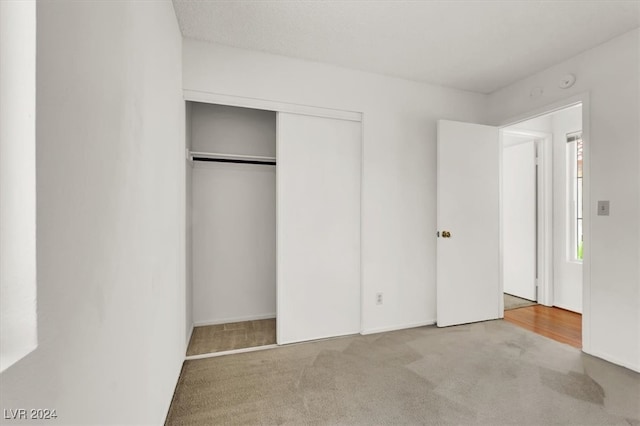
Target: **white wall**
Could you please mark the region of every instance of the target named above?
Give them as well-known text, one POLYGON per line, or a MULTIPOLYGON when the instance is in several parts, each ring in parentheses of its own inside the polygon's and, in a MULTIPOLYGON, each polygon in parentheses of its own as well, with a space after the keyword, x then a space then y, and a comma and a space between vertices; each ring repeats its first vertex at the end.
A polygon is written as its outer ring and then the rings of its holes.
POLYGON ((584 351, 640 371, 640 271, 638 264, 640 245, 639 231, 640 203, 639 179, 640 99, 639 43, 640 31, 637 29, 491 94, 488 98, 489 122, 496 124, 507 122, 513 117, 531 112, 584 92, 589 92, 590 139, 586 141, 589 156, 590 204, 585 206, 591 216, 590 241, 585 241, 585 280, 587 284, 583 319, 584 351), (597 200, 611 200, 611 215, 607 217, 595 215, 597 200), (557 88, 561 77, 569 71, 577 76, 576 84, 570 89, 557 88), (528 96, 534 87, 544 87, 544 93, 539 97, 528 96))
POLYGON ((551 115, 545 115, 526 120, 509 126, 507 130, 517 130, 532 131, 546 133, 552 133, 553 129, 552 128, 551 115))
POLYGON ((185 327, 184 105, 181 93, 181 38, 171 2, 38 2, 37 7, 37 248, 39 345, 36 350, 1 374, 2 408, 57 408, 58 424, 161 424, 164 420, 184 357, 185 327))
POLYGON ((0 372, 33 350, 37 344, 36 285, 36 192, 35 129, 36 1, 9 2, 4 0, 0 5, 0 96, 0 323, 0 372))
POLYGON ((551 115, 553 142, 553 232, 554 246, 553 305, 576 312, 582 313, 582 302, 583 268, 582 262, 575 261, 572 257, 571 247, 569 245, 571 240, 569 226, 575 227, 575 221, 571 220, 573 213, 570 203, 571 193, 570 188, 574 183, 569 177, 567 167, 567 134, 582 130, 582 107, 578 106, 559 111, 551 115))
POLYGON ((276 157, 276 112, 244 108, 190 102, 191 108, 191 142, 193 151, 262 156, 276 157))
MULTIPOLYGON (((192 188, 192 258, 193 280, 193 321, 197 325, 232 322, 276 317, 276 167, 263 165, 194 162, 191 168, 192 188)), ((189 102, 190 112, 189 123, 192 151, 276 157, 276 112, 189 102)))
POLYGON ((265 165, 195 162, 192 169, 192 201, 193 219, 192 223, 193 307, 193 320, 196 325, 223 323, 276 317, 276 171, 274 166, 265 165))
POLYGON ((435 322, 435 275, 436 221, 435 217, 436 159, 436 120, 441 118, 475 122, 484 121, 484 95, 432 86, 305 61, 185 39, 183 45, 183 80, 185 89, 202 91, 337 109, 363 112, 362 272, 364 305, 362 328, 366 332, 435 322), (375 299, 377 292, 384 292, 384 305, 375 305, 375 299))
POLYGON ((504 293, 536 301, 536 231, 537 227, 536 222, 536 142, 530 138, 518 137, 506 134, 503 138, 502 165, 502 200, 503 234, 503 273, 504 293))

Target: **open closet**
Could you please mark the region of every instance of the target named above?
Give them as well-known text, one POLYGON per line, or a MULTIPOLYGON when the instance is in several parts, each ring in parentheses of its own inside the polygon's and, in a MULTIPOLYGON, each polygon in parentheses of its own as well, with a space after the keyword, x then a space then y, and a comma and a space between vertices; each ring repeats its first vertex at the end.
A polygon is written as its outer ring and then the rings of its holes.
POLYGON ((275 344, 276 284, 276 112, 194 102, 188 105, 187 125, 189 129, 191 169, 191 224, 193 307, 193 322, 195 327, 187 354, 191 355, 275 344))
POLYGON ((187 262, 189 287, 187 318, 194 326, 186 356, 196 356, 359 333, 361 304, 361 175, 362 171, 361 114, 282 104, 270 109, 260 105, 256 108, 188 100, 186 105, 187 155, 187 262))

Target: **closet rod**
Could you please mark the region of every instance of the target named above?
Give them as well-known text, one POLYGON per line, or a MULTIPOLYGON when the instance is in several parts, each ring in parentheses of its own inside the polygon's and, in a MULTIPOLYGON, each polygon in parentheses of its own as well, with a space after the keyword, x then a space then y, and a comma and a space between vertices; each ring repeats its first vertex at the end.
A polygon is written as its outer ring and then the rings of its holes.
POLYGON ((217 158, 197 157, 193 156, 193 161, 212 162, 234 163, 245 164, 269 165, 276 165, 276 161, 267 161, 245 160, 235 159, 221 158, 217 158))
POLYGON ((250 164, 276 165, 276 157, 256 156, 237 154, 226 154, 202 152, 190 152, 190 159, 193 161, 218 162, 250 164))

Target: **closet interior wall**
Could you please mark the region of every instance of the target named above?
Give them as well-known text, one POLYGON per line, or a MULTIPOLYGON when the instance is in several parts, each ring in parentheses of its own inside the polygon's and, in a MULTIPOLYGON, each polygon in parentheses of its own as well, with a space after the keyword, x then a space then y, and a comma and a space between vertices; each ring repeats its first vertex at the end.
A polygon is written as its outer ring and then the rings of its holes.
MULTIPOLYGON (((190 201, 191 219, 191 232, 192 316, 194 325, 209 325, 276 317, 276 166, 259 164, 192 161, 189 168, 191 189, 190 201)), ((190 150, 195 152, 272 157, 276 156, 276 112, 193 102, 188 102, 187 124, 190 150)))

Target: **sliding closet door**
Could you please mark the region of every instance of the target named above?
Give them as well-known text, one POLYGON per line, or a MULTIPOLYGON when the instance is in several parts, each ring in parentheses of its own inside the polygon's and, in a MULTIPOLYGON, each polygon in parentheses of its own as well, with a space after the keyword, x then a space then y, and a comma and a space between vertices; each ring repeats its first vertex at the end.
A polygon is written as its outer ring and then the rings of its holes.
POLYGON ((277 144, 277 231, 278 343, 282 344, 356 333, 360 332, 360 216, 361 178, 361 122, 283 113, 279 113, 277 144))

